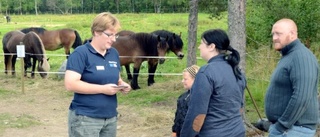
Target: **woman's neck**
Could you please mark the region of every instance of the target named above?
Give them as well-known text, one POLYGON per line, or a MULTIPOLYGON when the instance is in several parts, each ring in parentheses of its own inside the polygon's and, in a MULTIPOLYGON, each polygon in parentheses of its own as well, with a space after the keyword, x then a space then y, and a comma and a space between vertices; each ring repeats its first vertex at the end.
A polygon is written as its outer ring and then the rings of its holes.
POLYGON ((101 48, 99 44, 93 41, 90 43, 95 50, 100 54, 103 56, 103 54, 104 56, 107 50, 102 48, 101 48))

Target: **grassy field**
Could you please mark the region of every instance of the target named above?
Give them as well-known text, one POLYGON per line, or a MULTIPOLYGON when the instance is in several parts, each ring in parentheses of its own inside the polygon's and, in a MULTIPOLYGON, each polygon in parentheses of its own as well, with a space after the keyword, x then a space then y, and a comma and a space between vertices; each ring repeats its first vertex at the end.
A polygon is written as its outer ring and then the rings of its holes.
MULTIPOLYGON (((140 73, 139 80, 139 84, 142 89, 134 91, 127 95, 123 95, 119 94, 119 103, 122 105, 127 105, 137 109, 146 107, 149 108, 156 106, 161 108, 163 106, 168 108, 170 112, 174 113, 176 100, 179 95, 184 91, 181 82, 181 71, 186 67, 187 61, 186 56, 183 60, 173 59, 167 59, 165 63, 158 66, 156 77, 155 75, 156 84, 150 87, 147 86, 147 64, 143 64, 140 73), (169 73, 176 75, 165 75, 169 73)), ((20 29, 28 27, 43 27, 49 30, 64 28, 70 28, 75 29, 80 33, 82 40, 91 37, 90 29, 91 21, 96 14, 88 14, 84 15, 41 15, 37 16, 33 15, 11 15, 12 22, 6 23, 4 19, 0 21, 0 39, 8 31, 20 29)), ((269 45, 260 45, 260 49, 247 49, 246 66, 246 75, 248 79, 248 86, 258 106, 260 114, 264 117, 263 103, 264 97, 270 76, 279 58, 279 54, 271 49, 269 45)), ((164 29, 182 34, 182 39, 184 43, 184 53, 187 54, 188 40, 187 42, 188 26, 188 14, 116 14, 120 21, 123 30, 131 30, 137 32, 151 32, 155 30, 164 29)), ((199 45, 201 33, 208 29, 217 28, 227 29, 227 17, 217 20, 210 20, 208 14, 199 14, 197 39, 199 45)), ((46 80, 46 84, 61 82, 54 73, 58 71, 65 58, 63 48, 55 51, 47 51, 47 55, 50 59, 51 71, 50 77, 46 80)), ((245 90, 246 96, 246 116, 250 121, 254 121, 258 119, 257 113, 254 109, 252 101, 245 90)), ((15 93, 20 91, 10 91, 10 88, 3 89, 2 87, 15 86, 19 85, 8 85, 8 83, 0 83, 0 97, 10 97, 11 93, 15 93)), ((4 72, 3 54, 0 57, 0 73, 4 72)), ((31 85, 43 80, 39 78, 25 83, 31 85)), ((0 113, 0 120, 10 118, 10 115, 0 113)), ((22 121, 28 121, 31 116, 23 116, 22 120, 17 120, 17 122, 22 121)), ((201 66, 206 63, 202 60, 198 60, 196 64, 201 66)), ((8 127, 0 125, 0 133, 3 129, 8 127)), ((16 70, 20 70, 20 64, 18 61, 16 70)), ((0 75, 0 79, 4 79, 9 76, 0 75)), ((62 88, 53 88, 50 90, 65 90, 62 88)), ((174 57, 174 53, 170 53, 166 56, 174 57)), ((71 97, 71 94, 63 94, 63 96, 71 97)), ((31 121, 30 124, 38 124, 31 121)), ((123 72, 122 77, 126 79, 123 72)), ((38 74, 36 77, 40 77, 38 74)))

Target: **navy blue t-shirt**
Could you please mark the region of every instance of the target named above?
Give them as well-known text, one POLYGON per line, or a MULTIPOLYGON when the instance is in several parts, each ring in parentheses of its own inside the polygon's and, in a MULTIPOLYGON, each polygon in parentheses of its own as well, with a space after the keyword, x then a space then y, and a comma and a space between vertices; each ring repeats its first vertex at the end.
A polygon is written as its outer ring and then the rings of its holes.
MULTIPOLYGON (((76 48, 75 50, 68 58, 66 70, 74 71, 81 74, 81 80, 89 83, 98 84, 118 84, 120 69, 120 64, 119 55, 116 49, 112 48, 108 49, 106 54, 103 56, 97 52, 94 49, 89 42, 85 44, 76 48)), ((109 118, 113 117, 117 115, 117 99, 116 95, 94 94, 84 94, 74 93, 74 97, 72 101, 69 109, 74 110, 76 114, 81 115, 98 118, 109 118)))

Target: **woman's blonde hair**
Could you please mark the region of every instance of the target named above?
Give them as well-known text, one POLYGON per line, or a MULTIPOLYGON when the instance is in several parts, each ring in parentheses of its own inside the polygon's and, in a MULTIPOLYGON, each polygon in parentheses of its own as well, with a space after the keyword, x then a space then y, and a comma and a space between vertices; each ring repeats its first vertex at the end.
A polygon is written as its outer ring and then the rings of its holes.
POLYGON ((188 72, 194 79, 195 77, 198 72, 200 68, 200 67, 196 65, 191 65, 193 66, 188 67, 183 70, 183 72, 188 72))
POLYGON ((102 32, 107 29, 117 30, 121 28, 119 20, 112 14, 109 12, 103 12, 99 14, 95 17, 91 26, 91 32, 93 36, 95 31, 98 32, 102 32))

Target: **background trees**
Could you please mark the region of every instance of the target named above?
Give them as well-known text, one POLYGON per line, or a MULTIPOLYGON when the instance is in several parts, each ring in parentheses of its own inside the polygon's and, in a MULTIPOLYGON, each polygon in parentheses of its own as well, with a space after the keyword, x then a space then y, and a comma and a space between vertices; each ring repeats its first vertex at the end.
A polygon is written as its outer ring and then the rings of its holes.
MULTIPOLYGON (((44 14, 48 13, 53 14, 76 14, 97 13, 105 11, 109 11, 113 13, 137 13, 141 12, 146 13, 174 13, 189 12, 189 0, 0 0, 0 10, 1 14, 44 14)), ((212 15, 218 15, 222 11, 226 11, 227 7, 227 0, 199 0, 199 9, 202 9, 202 12, 209 12, 214 14, 212 15)))
POLYGON ((247 35, 251 40, 248 41, 248 46, 258 48, 257 41, 263 44, 271 43, 271 37, 270 33, 271 33, 272 24, 277 20, 283 18, 290 18, 294 20, 298 26, 298 30, 299 38, 305 43, 307 47, 310 47, 313 42, 318 42, 319 37, 318 34, 320 30, 318 23, 320 20, 320 4, 318 0, 293 0, 289 1, 285 0, 279 0, 275 1, 271 0, 248 0, 246 21, 247 35))

